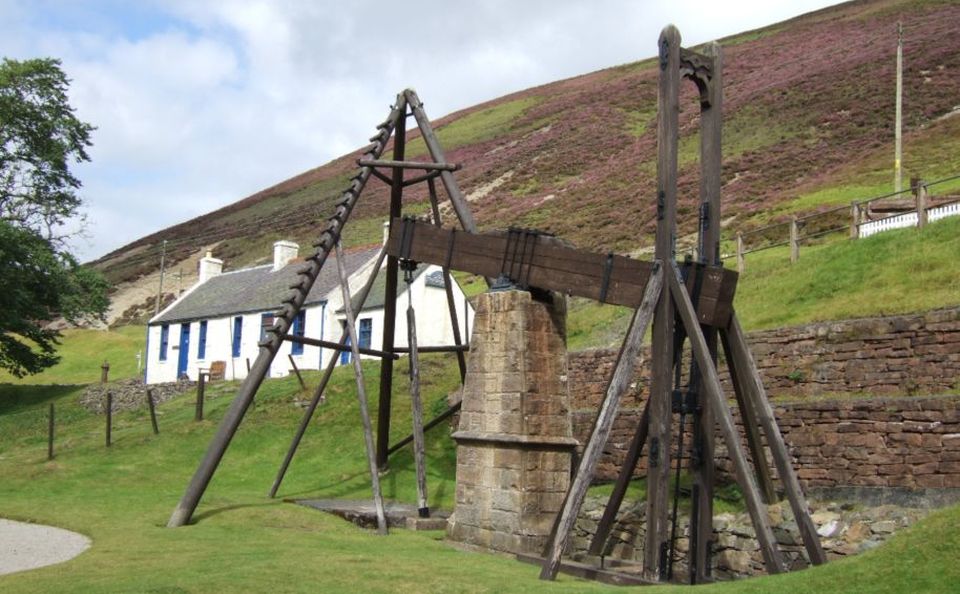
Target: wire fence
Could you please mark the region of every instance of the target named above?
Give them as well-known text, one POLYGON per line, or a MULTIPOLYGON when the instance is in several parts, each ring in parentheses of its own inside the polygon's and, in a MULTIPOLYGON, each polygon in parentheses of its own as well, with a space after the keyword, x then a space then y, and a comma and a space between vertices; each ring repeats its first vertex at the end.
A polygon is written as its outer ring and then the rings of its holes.
POLYGON ((835 234, 846 233, 852 239, 860 238, 891 229, 912 226, 922 227, 927 223, 949 216, 960 215, 960 195, 931 195, 931 189, 960 179, 960 174, 931 182, 913 181, 910 188, 861 200, 852 201, 850 205, 837 206, 802 216, 794 216, 787 220, 736 233, 734 238, 735 252, 722 254, 723 260, 736 256, 738 269, 742 273, 745 268, 745 255, 789 245, 791 262, 798 260, 801 245, 835 234))

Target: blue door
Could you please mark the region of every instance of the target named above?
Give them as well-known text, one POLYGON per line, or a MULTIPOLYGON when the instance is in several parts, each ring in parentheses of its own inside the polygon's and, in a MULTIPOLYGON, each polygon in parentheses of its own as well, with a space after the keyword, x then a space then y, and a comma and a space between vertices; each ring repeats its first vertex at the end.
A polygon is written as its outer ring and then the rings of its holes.
POLYGON ((185 323, 181 325, 177 374, 178 379, 186 374, 189 357, 190 331, 190 323, 185 323))

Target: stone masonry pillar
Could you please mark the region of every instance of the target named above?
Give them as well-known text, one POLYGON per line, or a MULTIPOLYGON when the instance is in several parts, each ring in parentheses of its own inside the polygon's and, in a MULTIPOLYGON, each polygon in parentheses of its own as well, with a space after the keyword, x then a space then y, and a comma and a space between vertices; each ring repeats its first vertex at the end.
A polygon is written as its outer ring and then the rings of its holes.
POLYGON ((448 525, 448 538, 470 545, 506 552, 541 555, 569 485, 571 458, 577 443, 572 437, 566 377, 565 306, 564 296, 550 295, 538 300, 525 291, 511 290, 485 293, 478 298, 458 431, 452 435, 458 444, 455 511, 448 525))

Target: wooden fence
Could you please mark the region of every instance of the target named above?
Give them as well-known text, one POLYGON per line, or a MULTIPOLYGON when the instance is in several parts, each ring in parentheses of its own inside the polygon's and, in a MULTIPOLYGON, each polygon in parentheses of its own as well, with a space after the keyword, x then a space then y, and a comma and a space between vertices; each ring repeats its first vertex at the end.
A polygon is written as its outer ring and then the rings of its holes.
POLYGON ((930 197, 930 188, 960 179, 960 174, 928 183, 918 180, 911 180, 911 189, 871 198, 801 216, 792 216, 789 220, 737 233, 735 254, 723 254, 724 259, 736 255, 738 272, 743 273, 745 269, 745 255, 782 246, 790 246, 790 260, 795 263, 799 258, 801 245, 832 234, 846 233, 852 239, 863 238, 886 230, 908 227, 922 228, 926 224, 949 216, 960 215, 960 196, 948 195, 930 197))

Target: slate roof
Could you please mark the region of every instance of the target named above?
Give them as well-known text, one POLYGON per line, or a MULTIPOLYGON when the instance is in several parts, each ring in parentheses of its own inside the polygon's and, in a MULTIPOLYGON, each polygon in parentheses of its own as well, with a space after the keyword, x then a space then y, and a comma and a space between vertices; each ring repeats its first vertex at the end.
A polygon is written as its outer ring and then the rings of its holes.
MULTIPOLYGON (((384 308, 386 289, 386 274, 385 269, 381 269, 373 285, 362 310, 367 311, 373 309, 384 308)), ((397 290, 395 298, 400 296, 406 290, 406 284, 403 278, 403 271, 401 270, 398 277, 397 290)), ((428 264, 420 263, 414 273, 414 280, 426 271, 428 264)), ((355 312, 357 311, 358 299, 359 295, 354 295, 351 301, 354 307, 355 312)), ((341 307, 336 310, 337 315, 345 311, 341 307)), ((404 302, 403 306, 405 309, 406 305, 404 302)))
MULTIPOLYGON (((292 292, 289 287, 298 281, 297 271, 304 266, 304 260, 296 260, 276 272, 272 271, 272 264, 229 272, 213 277, 187 294, 170 309, 151 321, 151 325, 163 323, 180 322, 221 317, 243 313, 274 311, 280 308, 282 300, 292 292)), ((335 256, 331 253, 324 265, 306 300, 305 305, 317 304, 324 301, 329 292, 339 286, 339 276, 335 256)), ((345 266, 348 276, 353 274, 378 254, 379 248, 345 252, 345 266)))

